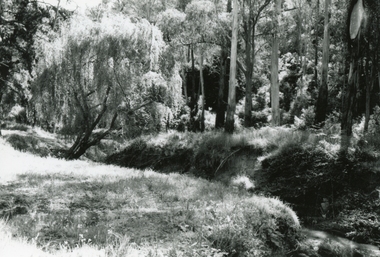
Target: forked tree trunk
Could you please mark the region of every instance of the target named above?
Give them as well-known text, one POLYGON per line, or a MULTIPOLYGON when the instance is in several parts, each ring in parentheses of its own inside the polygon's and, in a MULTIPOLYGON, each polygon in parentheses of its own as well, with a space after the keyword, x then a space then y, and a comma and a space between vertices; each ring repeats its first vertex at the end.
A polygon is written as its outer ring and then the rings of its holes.
POLYGON ((96 145, 100 143, 100 141, 106 137, 110 132, 114 126, 116 120, 118 115, 119 114, 115 113, 111 121, 111 123, 109 129, 103 132, 96 135, 93 135, 93 131, 98 123, 100 122, 100 120, 104 114, 104 113, 100 115, 99 114, 98 119, 97 119, 82 133, 78 135, 76 140, 72 147, 68 150, 66 154, 65 159, 70 160, 78 159, 79 158, 91 147, 96 145))
POLYGON ((233 22, 232 29, 231 52, 230 70, 229 85, 229 91, 228 100, 227 115, 225 125, 225 132, 229 133, 233 133, 234 129, 234 118, 236 106, 236 87, 237 83, 236 78, 237 44, 238 34, 238 10, 239 8, 237 0, 234 0, 233 5, 233 22))

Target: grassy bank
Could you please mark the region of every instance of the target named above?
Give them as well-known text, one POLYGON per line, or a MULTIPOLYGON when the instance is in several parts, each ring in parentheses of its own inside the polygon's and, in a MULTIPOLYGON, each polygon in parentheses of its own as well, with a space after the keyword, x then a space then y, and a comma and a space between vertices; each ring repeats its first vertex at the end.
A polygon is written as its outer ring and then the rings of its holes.
MULTIPOLYGON (((0 162, 6 164, 0 175, 0 203, 3 232, 1 236, 14 244, 36 249, 37 255, 28 250, 24 256, 39 256, 40 250, 55 256, 221 256, 234 253, 246 256, 282 256, 288 251, 296 247, 296 240, 299 235, 299 226, 297 217, 293 211, 279 200, 252 195, 239 187, 227 187, 221 183, 178 174, 161 174, 148 170, 144 171, 97 164, 83 161, 66 161, 48 157, 42 158, 14 150, 1 139, 0 144, 0 162)), ((1 248, 0 256, 7 256, 7 248, 1 248)))

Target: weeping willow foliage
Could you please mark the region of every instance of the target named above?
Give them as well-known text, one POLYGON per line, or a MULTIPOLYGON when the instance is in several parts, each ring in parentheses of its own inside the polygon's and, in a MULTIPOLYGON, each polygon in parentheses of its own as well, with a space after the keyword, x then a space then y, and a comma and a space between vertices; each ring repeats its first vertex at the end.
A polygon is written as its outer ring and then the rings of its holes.
MULTIPOLYGON (((159 29, 145 20, 133 22, 128 18, 113 14, 103 18, 99 23, 85 16, 74 16, 62 30, 58 38, 44 46, 43 55, 38 65, 38 78, 34 86, 34 102, 36 106, 38 120, 54 122, 58 128, 68 133, 75 133, 84 131, 96 121, 99 116, 104 116, 97 125, 98 128, 106 128, 116 111, 120 113, 119 125, 128 125, 129 116, 139 109, 149 111, 148 104, 159 103, 165 107, 167 112, 175 113, 180 110, 178 104, 181 100, 181 83, 175 63, 166 63, 163 57, 166 47, 159 29)), ((167 118, 165 114, 159 118, 167 118)), ((149 116, 149 112, 144 114, 149 116)))

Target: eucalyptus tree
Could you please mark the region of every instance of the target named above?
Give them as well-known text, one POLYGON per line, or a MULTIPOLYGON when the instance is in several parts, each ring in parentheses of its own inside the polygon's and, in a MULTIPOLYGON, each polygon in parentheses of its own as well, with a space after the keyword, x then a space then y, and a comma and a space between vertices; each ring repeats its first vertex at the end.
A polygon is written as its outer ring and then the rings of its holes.
POLYGON ((274 23, 273 42, 272 46, 271 67, 271 98, 272 120, 271 125, 276 126, 280 125, 280 120, 279 99, 279 92, 278 69, 278 55, 279 47, 278 34, 279 36, 278 26, 281 7, 281 0, 275 0, 274 13, 274 23))
POLYGON ((212 64, 212 60, 219 52, 222 44, 221 39, 225 34, 224 21, 221 9, 218 3, 205 0, 200 0, 187 3, 184 12, 176 9, 168 9, 160 14, 157 23, 158 27, 162 30, 165 42, 173 49, 172 54, 176 62, 182 66, 182 74, 181 74, 186 102, 190 109, 190 130, 203 130, 205 97, 204 83, 196 84, 197 73, 196 69, 199 68, 199 73, 200 82, 202 82, 203 72, 203 66, 212 64), (199 110, 198 101, 202 94, 201 104, 200 123, 196 122, 199 110), (187 83, 188 76, 185 74, 186 70, 190 70, 190 83, 187 83))
MULTIPOLYGON (((46 115, 52 117, 62 130, 76 134, 76 140, 64 156, 68 159, 76 159, 83 155, 88 148, 97 144, 114 129, 129 125, 129 117, 138 111, 149 109, 154 104, 161 104, 175 109, 176 98, 180 93, 181 80, 174 65, 162 58, 166 47, 160 31, 146 20, 133 22, 128 18, 119 15, 113 14, 104 16, 99 22, 82 15, 76 16, 63 28, 59 37, 54 41, 45 45, 44 56, 39 62, 37 79, 34 86, 34 98, 40 117, 46 115)), ((145 110, 145 116, 150 114, 145 110)))
POLYGON ((347 46, 349 53, 347 61, 350 63, 348 78, 348 83, 344 93, 342 112, 341 129, 341 149, 342 153, 346 152, 349 146, 352 132, 353 119, 361 114, 359 103, 359 97, 363 94, 366 103, 365 110, 367 123, 369 118, 371 93, 372 88, 375 84, 379 85, 378 79, 380 70, 379 67, 380 41, 379 35, 380 31, 380 2, 372 0, 350 0, 348 5, 347 26, 347 46), (366 85, 365 89, 360 85, 366 85), (365 90, 365 94, 361 93, 365 90))
POLYGON ((330 34, 329 30, 330 24, 329 20, 330 12, 330 8, 331 0, 325 0, 324 11, 324 29, 323 46, 322 69, 321 80, 321 84, 318 91, 318 97, 316 106, 316 110, 315 121, 314 123, 320 125, 325 121, 326 117, 328 97, 328 70, 329 56, 330 38, 330 34))
POLYGON ((245 105, 244 126, 247 127, 251 126, 252 96, 252 86, 253 72, 255 63, 256 53, 256 39, 257 27, 258 23, 262 17, 272 0, 243 0, 241 6, 242 19, 241 23, 242 27, 242 38, 244 41, 245 54, 244 63, 244 67, 240 66, 244 73, 245 77, 245 82, 246 86, 245 91, 245 105))
POLYGON ((231 55, 229 87, 228 104, 227 108, 227 112, 225 126, 225 132, 229 133, 233 133, 234 129, 234 118, 236 106, 236 91, 237 81, 236 76, 237 54, 238 31, 239 25, 239 5, 238 0, 233 0, 233 20, 232 27, 231 50, 231 55))

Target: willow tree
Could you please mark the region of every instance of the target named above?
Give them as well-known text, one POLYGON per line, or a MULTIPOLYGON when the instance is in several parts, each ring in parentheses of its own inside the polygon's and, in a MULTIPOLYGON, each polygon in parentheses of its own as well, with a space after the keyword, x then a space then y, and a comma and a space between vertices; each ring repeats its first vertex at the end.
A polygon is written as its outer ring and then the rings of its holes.
POLYGON ((74 17, 62 31, 60 37, 52 43, 45 46, 45 58, 39 62, 39 74, 35 87, 35 102, 39 108, 38 112, 49 115, 59 124, 60 128, 76 135, 76 140, 67 152, 64 158, 71 159, 77 159, 90 147, 97 144, 115 128, 124 125, 119 118, 127 118, 136 111, 156 103, 174 105, 173 97, 180 89, 181 79, 175 79, 177 72, 162 72, 169 69, 161 58, 165 48, 160 31, 145 20, 135 23, 127 18, 114 14, 112 18, 105 17, 98 23, 86 17, 80 16, 74 17), (172 73, 174 77, 168 77, 172 73))

